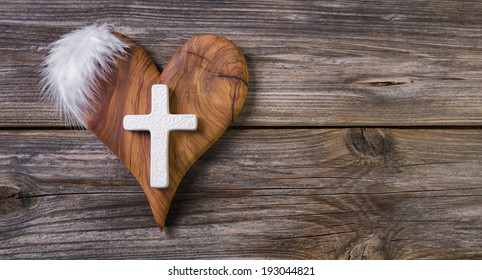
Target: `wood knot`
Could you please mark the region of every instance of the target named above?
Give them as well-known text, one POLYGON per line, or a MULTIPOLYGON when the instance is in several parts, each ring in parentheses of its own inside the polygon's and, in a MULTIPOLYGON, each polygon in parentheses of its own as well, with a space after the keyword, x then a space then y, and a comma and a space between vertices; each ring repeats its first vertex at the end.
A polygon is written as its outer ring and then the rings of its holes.
POLYGON ((14 212, 16 212, 21 209, 29 208, 31 204, 31 200, 29 192, 22 191, 12 187, 6 186, 0 186, 0 214, 2 215, 14 212))
POLYGON ((348 253, 348 260, 382 260, 386 258, 385 249, 385 243, 386 243, 384 235, 376 235, 364 240, 354 246, 348 253))
POLYGON ((353 149, 357 154, 367 157, 384 157, 392 153, 393 149, 393 140, 380 129, 353 128, 355 129, 350 129, 347 138, 347 145, 353 149))
POLYGON ((21 175, 19 176, 6 176, 0 180, 0 215, 15 214, 22 212, 24 212, 33 206, 33 198, 35 197, 32 193, 34 189, 31 181, 21 175))

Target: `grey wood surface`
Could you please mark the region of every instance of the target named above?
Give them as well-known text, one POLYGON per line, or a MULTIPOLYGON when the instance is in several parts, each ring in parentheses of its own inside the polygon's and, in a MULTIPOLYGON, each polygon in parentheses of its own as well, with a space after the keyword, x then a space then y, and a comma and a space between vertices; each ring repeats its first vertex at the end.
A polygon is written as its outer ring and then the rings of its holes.
POLYGON ((427 259, 482 258, 482 1, 134 1, 27 1, 13 0, 0 3, 0 259, 34 258, 93 259, 153 258, 158 259, 208 258, 307 259, 427 259), (119 31, 133 38, 148 51, 161 70, 174 52, 188 39, 199 34, 212 33, 223 35, 235 42, 245 54, 250 68, 250 91, 245 107, 236 123, 189 171, 176 194, 163 234, 157 229, 141 188, 120 161, 88 131, 67 130, 50 105, 39 98, 38 77, 39 65, 50 43, 79 26, 105 22, 114 24, 119 31))
POLYGON ((116 26, 119 31, 133 38, 148 51, 160 68, 165 66, 175 51, 188 39, 199 34, 212 33, 223 35, 232 40, 241 48, 247 58, 250 71, 250 96, 236 125, 288 126, 403 125, 480 125, 482 118, 482 101, 480 87, 482 72, 482 1, 470 1, 159 1, 62 1, 7 1, 0 10, 0 127, 63 126, 49 105, 39 101, 37 84, 39 65, 48 45, 67 32, 84 25, 107 22, 116 26))
POLYGON ((355 129, 267 129, 231 130, 198 161, 185 178, 173 202, 164 233, 160 233, 155 224, 145 197, 137 183, 118 159, 89 132, 55 131, 4 131, 0 133, 0 164, 7 167, 0 174, 2 200, 0 226, 0 258, 295 258, 369 258, 482 258, 482 211, 480 182, 482 178, 482 130, 355 129))

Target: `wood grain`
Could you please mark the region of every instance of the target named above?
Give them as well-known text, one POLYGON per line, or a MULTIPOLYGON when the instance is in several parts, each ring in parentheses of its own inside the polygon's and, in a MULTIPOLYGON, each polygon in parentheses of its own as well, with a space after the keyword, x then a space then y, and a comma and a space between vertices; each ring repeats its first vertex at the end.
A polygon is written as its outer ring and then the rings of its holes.
POLYGON ((165 231, 160 235, 145 198, 136 181, 120 161, 92 133, 65 131, 0 131, 0 191, 2 198, 0 206, 0 258, 113 258, 200 259, 219 258, 372 259, 377 258, 400 259, 434 259, 481 258, 482 246, 482 189, 480 185, 482 170, 482 131, 461 129, 294 129, 254 130, 230 130, 192 167, 179 187, 166 223, 165 231))
POLYGON ((0 258, 179 259, 249 258, 260 259, 455 259, 482 259, 482 153, 482 2, 477 0, 403 1, 296 1, 198 0, 153 2, 149 1, 12 1, 1 3, 0 17, 0 258), (114 24, 118 31, 135 39, 147 52, 159 69, 164 69, 173 55, 184 42, 200 34, 220 34, 233 41, 245 55, 250 73, 250 88, 246 103, 234 125, 187 173, 174 198, 164 232, 160 235, 144 194, 128 170, 94 135, 86 131, 67 131, 50 106, 39 99, 38 68, 49 44, 71 30, 94 22, 114 24))
POLYGON ((144 190, 159 228, 161 232, 173 197, 181 180, 192 165, 224 132, 239 114, 247 95, 248 85, 248 72, 244 56, 234 44, 223 37, 215 35, 200 35, 186 42, 173 57, 161 75, 147 53, 131 39, 116 32, 116 36, 129 43, 130 47, 125 54, 117 59, 116 67, 105 81, 99 83, 98 98, 94 104, 94 113, 89 116, 86 122, 91 130, 113 151, 132 173, 144 190), (123 120, 125 115, 144 115, 152 112, 151 89, 152 84, 166 84, 170 91, 170 113, 175 114, 193 114, 197 116, 197 130, 185 132, 177 131, 169 134, 169 187, 164 189, 152 188, 150 180, 151 141, 149 132, 128 131, 123 128, 123 120))
POLYGON ((69 1, 58 3, 47 1, 10 1, 3 3, 0 13, 0 127, 60 127, 64 125, 49 105, 38 98, 38 66, 49 44, 73 29, 95 22, 114 24, 120 32, 133 38, 146 49, 159 68, 164 68, 178 48, 188 39, 201 34, 212 33, 223 35, 240 47, 247 59, 250 71, 250 94, 235 126, 363 126, 460 125, 479 126, 482 120, 482 45, 482 2, 443 0, 436 3, 415 1, 221 1, 171 1, 161 4, 150 1, 69 1))

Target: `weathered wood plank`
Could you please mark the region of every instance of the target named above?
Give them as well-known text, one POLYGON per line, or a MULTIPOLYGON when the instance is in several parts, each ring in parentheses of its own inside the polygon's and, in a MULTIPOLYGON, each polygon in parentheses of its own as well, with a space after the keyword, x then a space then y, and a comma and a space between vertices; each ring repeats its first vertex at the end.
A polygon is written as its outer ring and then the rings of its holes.
POLYGON ((461 129, 446 130, 380 129, 354 129, 322 129, 230 130, 190 171, 180 186, 166 223, 165 234, 159 232, 151 215, 148 204, 140 188, 124 166, 90 132, 70 131, 0 131, 0 258, 158 258, 165 259, 188 258, 409 258, 482 258, 482 131, 461 129))
POLYGON ((250 70, 250 89, 247 103, 236 124, 245 126, 298 125, 304 126, 397 125, 480 125, 482 121, 482 1, 437 1, 438 3, 414 1, 224 1, 192 1, 157 3, 149 1, 70 1, 59 3, 48 1, 10 1, 3 3, 0 12, 0 127, 63 126, 50 107, 39 100, 37 84, 38 65, 45 54, 47 45, 72 29, 95 22, 108 22, 117 26, 119 31, 133 38, 146 48, 161 69, 165 66, 175 51, 189 38, 204 33, 215 33, 226 36, 240 46, 247 58, 250 70))

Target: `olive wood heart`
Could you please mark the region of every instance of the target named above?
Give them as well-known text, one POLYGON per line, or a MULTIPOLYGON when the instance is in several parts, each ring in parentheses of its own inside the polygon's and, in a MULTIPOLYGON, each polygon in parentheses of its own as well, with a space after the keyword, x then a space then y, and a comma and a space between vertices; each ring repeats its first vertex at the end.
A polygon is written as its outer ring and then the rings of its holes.
POLYGON ((129 38, 121 34, 113 32, 117 37, 130 44, 126 54, 116 58, 117 65, 105 80, 97 82, 99 95, 94 103, 96 113, 88 116, 86 122, 90 129, 121 159, 143 188, 158 226, 162 232, 171 201, 181 180, 191 166, 219 138, 238 115, 247 96, 248 84, 248 73, 246 61, 240 50, 230 41, 220 36, 212 35, 201 35, 186 42, 175 54, 161 74, 144 49, 129 38), (149 132, 126 131, 123 127, 123 117, 127 115, 148 114, 151 110, 151 88, 152 84, 166 84, 170 90, 170 113, 175 114, 195 114, 198 119, 198 129, 194 131, 181 131, 171 132, 169 138, 169 187, 165 189, 150 188, 150 137, 149 132))

